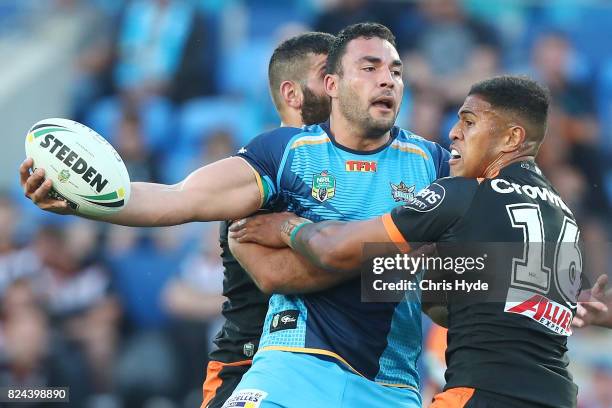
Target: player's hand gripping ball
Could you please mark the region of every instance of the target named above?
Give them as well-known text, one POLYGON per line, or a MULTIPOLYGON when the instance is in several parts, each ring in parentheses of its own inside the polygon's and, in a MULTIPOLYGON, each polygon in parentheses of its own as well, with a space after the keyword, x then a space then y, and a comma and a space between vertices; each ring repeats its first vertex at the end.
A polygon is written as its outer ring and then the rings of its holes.
POLYGON ((45 178, 52 180, 52 189, 49 194, 51 198, 65 200, 74 212, 95 217, 116 212, 124 208, 130 198, 130 179, 124 163, 119 155, 107 141, 93 130, 77 122, 59 118, 43 119, 32 126, 26 135, 25 144, 26 156, 33 158, 33 169, 44 168, 45 178))

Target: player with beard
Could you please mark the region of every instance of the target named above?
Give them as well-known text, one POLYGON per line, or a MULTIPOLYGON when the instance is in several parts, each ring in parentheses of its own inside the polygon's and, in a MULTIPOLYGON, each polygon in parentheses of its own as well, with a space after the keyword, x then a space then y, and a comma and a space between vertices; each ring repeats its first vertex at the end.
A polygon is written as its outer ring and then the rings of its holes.
MULTIPOLYGON (((98 217, 103 221, 132 226, 169 226, 187 222, 242 219, 261 209, 276 211, 289 210, 316 220, 356 220, 384 214, 436 179, 447 175, 449 153, 438 146, 394 125, 403 95, 402 66, 392 33, 380 24, 363 23, 346 27, 334 41, 328 55, 324 87, 331 100, 330 122, 303 128, 284 127, 259 135, 235 156, 200 168, 176 185, 133 182, 131 197, 125 208, 116 214, 98 217)), ((261 272, 256 265, 248 266, 252 259, 241 259, 258 284, 266 274, 285 293, 314 292, 307 295, 272 295, 260 345, 251 367, 225 406, 323 406, 342 405, 380 407, 421 407, 416 364, 421 348, 420 303, 365 304, 360 302, 360 283, 356 279, 332 288, 343 276, 318 270, 288 249, 269 249, 275 253, 288 255, 283 266, 261 272)), ((32 159, 26 159, 20 169, 21 183, 27 196, 42 209, 65 214, 74 214, 65 202, 47 197, 53 182, 45 179, 42 168, 30 174, 32 159)))
MULTIPOLYGON (((466 295, 457 290, 444 293, 448 298, 448 345, 446 353, 447 365, 445 390, 434 398, 431 408, 547 408, 575 408, 577 403, 577 388, 568 369, 567 342, 581 287, 583 263, 579 228, 571 211, 541 172, 534 161, 545 134, 549 101, 547 91, 527 78, 505 76, 489 79, 473 85, 459 112, 459 119, 450 132, 452 158, 450 164, 452 177, 439 179, 420 192, 409 202, 380 217, 365 221, 312 223, 301 218, 285 214, 260 216, 257 222, 243 223, 236 236, 249 236, 248 240, 274 246, 288 245, 319 267, 332 271, 351 270, 356 274, 361 263, 364 243, 395 244, 404 251, 418 248, 424 243, 437 242, 438 256, 444 258, 449 255, 475 260, 477 256, 485 256, 484 269, 476 274, 490 286, 487 291, 474 291, 466 295)), ((597 282, 594 298, 604 302, 606 277, 597 282)), ((469 273, 462 275, 451 271, 445 278, 458 281, 472 279, 469 273)), ((596 322, 605 326, 606 316, 602 314, 596 322)), ((394 255, 394 250, 381 255, 394 255)))
MULTIPOLYGON (((218 348, 211 352, 205 381, 203 386, 204 398, 201 408, 220 408, 233 391, 251 365, 253 356, 257 351, 264 321, 268 306, 269 295, 262 293, 234 257, 228 246, 227 234, 228 222, 222 222, 220 228, 220 241, 224 271, 223 294, 228 299, 223 305, 222 312, 226 321, 214 341, 218 348)), ((313 32, 299 35, 286 40, 275 49, 269 62, 268 73, 269 86, 272 99, 281 119, 281 126, 298 127, 324 122, 330 115, 330 100, 323 88, 323 83, 327 54, 334 38, 331 34, 313 32)), ((257 253, 250 253, 250 248, 246 246, 241 249, 241 255, 259 260, 266 271, 273 271, 286 265, 287 254, 277 251, 269 256, 259 257, 257 253)), ((259 285, 268 285, 264 275, 260 280, 259 285)))

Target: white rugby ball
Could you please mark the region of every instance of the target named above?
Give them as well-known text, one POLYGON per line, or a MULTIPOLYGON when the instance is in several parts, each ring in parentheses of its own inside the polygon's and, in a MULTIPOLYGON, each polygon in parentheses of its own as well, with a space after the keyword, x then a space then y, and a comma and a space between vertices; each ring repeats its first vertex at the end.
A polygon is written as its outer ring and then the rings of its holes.
POLYGON ((85 215, 98 216, 117 212, 124 208, 130 198, 130 178, 124 163, 118 153, 104 138, 88 127, 75 121, 59 118, 52 118, 39 121, 31 127, 26 136, 25 145, 26 155, 34 160, 34 169, 41 168, 45 169, 45 177, 53 181, 53 190, 50 195, 67 201, 74 210, 85 215))

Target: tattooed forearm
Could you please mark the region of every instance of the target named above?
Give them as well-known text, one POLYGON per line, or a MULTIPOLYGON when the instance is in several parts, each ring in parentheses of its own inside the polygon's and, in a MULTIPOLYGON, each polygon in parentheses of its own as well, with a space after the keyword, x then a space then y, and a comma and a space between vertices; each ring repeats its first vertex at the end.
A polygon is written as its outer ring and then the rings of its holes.
MULTIPOLYGON (((330 267, 321 260, 326 258, 324 252, 330 246, 325 243, 328 237, 339 227, 343 226, 346 223, 338 221, 325 221, 317 223, 311 223, 302 226, 294 236, 290 243, 292 248, 303 256, 310 262, 316 266, 325 269, 330 267)), ((296 225, 293 229, 297 227, 296 225)))
POLYGON ((281 224, 281 239, 288 245, 286 246, 291 246, 291 236, 296 228, 305 223, 310 223, 311 221, 307 219, 300 217, 296 216, 287 220, 281 224))

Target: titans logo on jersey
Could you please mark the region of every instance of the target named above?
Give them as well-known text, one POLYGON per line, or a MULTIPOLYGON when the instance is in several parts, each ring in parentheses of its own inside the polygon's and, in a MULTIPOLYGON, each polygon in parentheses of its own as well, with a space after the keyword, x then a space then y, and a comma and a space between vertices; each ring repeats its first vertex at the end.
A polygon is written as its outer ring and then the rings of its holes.
MULTIPOLYGON (((414 194, 438 178, 448 176, 448 152, 439 146, 397 127, 392 128, 389 142, 376 150, 365 152, 351 150, 336 143, 327 123, 303 128, 281 128, 257 137, 247 146, 237 153, 255 169, 263 196, 262 207, 278 211, 287 210, 314 221, 331 220, 360 220, 379 216, 391 210, 401 201, 409 201, 414 194)), ((331 357, 371 380, 390 385, 418 388, 416 364, 421 348, 421 305, 416 302, 386 303, 361 303, 360 298, 360 283, 357 279, 319 293, 297 296, 272 295, 260 345, 260 350, 279 350, 306 353, 331 357)))

